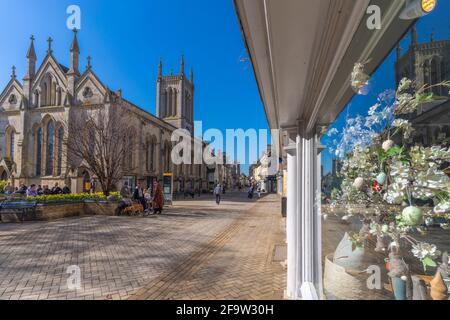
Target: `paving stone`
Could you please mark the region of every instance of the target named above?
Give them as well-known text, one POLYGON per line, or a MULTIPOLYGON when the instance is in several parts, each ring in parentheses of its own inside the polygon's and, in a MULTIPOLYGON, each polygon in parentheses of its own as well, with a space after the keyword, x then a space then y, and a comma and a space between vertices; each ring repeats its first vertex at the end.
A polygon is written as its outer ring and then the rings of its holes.
POLYGON ((148 218, 95 216, 64 219, 58 221, 16 224, 0 224, 0 299, 133 299, 191 299, 195 298, 210 299, 241 299, 256 298, 285 289, 285 271, 280 264, 270 261, 275 245, 284 244, 284 233, 278 197, 272 194, 258 201, 249 201, 244 194, 226 194, 220 207, 216 205, 213 198, 208 195, 198 199, 177 202, 160 216, 148 218), (81 272, 82 289, 76 292, 68 289, 67 282, 70 275, 66 271, 70 265, 79 265, 81 272), (262 286, 267 289, 264 293, 256 289, 262 286))

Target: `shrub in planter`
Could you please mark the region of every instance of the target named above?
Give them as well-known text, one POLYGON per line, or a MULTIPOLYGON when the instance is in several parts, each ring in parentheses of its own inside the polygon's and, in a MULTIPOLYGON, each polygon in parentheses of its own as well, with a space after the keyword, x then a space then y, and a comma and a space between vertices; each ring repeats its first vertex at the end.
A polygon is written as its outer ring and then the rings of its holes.
POLYGON ((121 197, 119 193, 112 193, 108 198, 102 193, 92 193, 94 194, 86 193, 81 193, 79 194, 71 194, 49 195, 44 195, 36 197, 30 197, 26 199, 29 201, 36 201, 39 203, 68 203, 88 201, 99 202, 116 201, 120 201, 121 197))

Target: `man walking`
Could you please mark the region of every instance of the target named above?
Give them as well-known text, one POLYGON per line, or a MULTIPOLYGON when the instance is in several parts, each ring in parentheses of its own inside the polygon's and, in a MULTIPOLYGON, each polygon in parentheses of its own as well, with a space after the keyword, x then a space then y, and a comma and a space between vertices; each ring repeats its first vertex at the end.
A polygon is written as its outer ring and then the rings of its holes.
POLYGON ((221 196, 222 190, 220 183, 219 185, 218 183, 214 190, 215 198, 216 196, 216 201, 217 205, 220 205, 221 200, 221 196))

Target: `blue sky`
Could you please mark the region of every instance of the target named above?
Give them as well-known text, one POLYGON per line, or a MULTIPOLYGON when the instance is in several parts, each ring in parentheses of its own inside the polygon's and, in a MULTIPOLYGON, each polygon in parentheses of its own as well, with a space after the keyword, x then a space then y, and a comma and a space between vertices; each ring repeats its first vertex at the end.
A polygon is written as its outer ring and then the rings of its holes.
MULTIPOLYGON (((339 130, 344 126, 347 115, 351 118, 357 115, 367 115, 368 109, 377 102, 377 96, 381 93, 388 89, 396 89, 395 74, 396 48, 394 49, 371 77, 370 84, 370 92, 366 95, 356 95, 341 113, 332 126, 339 130)), ((430 14, 421 18, 417 23, 418 39, 419 42, 429 42, 431 33, 434 33, 434 39, 439 40, 450 39, 450 0, 440 0, 435 10, 430 14)), ((325 174, 331 170, 331 160, 335 157, 326 149, 322 154, 322 162, 324 166, 324 172, 325 174)), ((411 37, 409 32, 401 42, 402 53, 404 54, 408 49, 411 42, 411 37)), ((332 145, 332 139, 325 136, 321 141, 326 145, 332 145)))
POLYGON ((203 129, 214 128, 224 130, 228 128, 244 128, 267 129, 266 118, 249 61, 241 62, 245 49, 233 5, 231 0, 212 1, 208 0, 174 0, 170 1, 150 0, 130 0, 126 1, 92 0, 69 1, 63 0, 0 0, 0 85, 1 91, 10 79, 11 66, 15 64, 20 80, 25 73, 26 61, 25 57, 31 33, 37 38, 35 43, 39 64, 45 55, 48 37, 52 36, 54 55, 61 64, 69 65, 69 49, 73 33, 66 28, 66 8, 71 4, 80 5, 82 22, 79 37, 81 56, 81 71, 85 67, 87 55, 91 56, 94 71, 104 83, 114 90, 121 88, 126 99, 155 114, 157 65, 163 56, 165 74, 171 69, 178 73, 181 53, 185 55, 186 71, 193 67, 196 87, 195 106, 195 120, 203 120, 203 129))

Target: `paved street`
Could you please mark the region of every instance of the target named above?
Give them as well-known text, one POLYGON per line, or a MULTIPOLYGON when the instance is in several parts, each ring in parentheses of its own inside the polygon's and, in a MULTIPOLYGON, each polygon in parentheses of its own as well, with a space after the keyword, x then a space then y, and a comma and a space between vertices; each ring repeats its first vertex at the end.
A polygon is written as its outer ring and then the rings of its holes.
POLYGON ((112 217, 99 216, 67 219, 50 222, 41 222, 18 224, 0 224, 0 299, 277 299, 282 298, 285 285, 285 270, 281 263, 285 258, 283 218, 281 218, 279 198, 272 194, 256 202, 248 200, 245 194, 226 194, 222 204, 217 206, 209 195, 195 200, 179 201, 162 216, 146 218, 112 217), (79 266, 81 273, 81 290, 69 290, 67 283, 68 276, 67 268, 73 265, 79 266))

